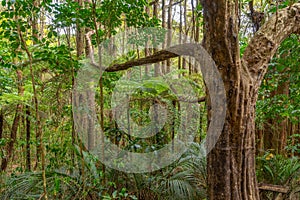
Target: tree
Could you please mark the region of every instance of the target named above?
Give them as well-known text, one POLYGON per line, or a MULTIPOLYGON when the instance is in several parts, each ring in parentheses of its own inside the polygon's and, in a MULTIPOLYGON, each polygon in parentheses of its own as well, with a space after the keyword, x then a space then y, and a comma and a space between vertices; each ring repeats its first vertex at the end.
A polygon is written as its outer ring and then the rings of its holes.
MULTIPOLYGON (((125 187, 129 190, 129 194, 135 194, 144 199, 170 198, 175 199, 202 198, 201 194, 207 188, 205 182, 205 165, 203 161, 190 159, 192 155, 196 158, 199 152, 191 149, 177 162, 159 171, 142 175, 125 174, 105 167, 85 149, 80 138, 76 135, 71 107, 72 96, 71 92, 75 77, 81 64, 81 59, 90 55, 91 60, 98 55, 94 63, 98 67, 105 58, 100 56, 104 48, 96 48, 100 43, 126 28, 133 30, 137 28, 161 25, 158 18, 162 15, 163 28, 174 28, 165 39, 163 49, 152 49, 150 43, 145 45, 145 50, 123 55, 109 66, 97 86, 95 96, 89 96, 88 103, 96 110, 102 128, 118 147, 132 149, 137 152, 143 152, 149 144, 155 142, 154 150, 163 146, 159 137, 143 141, 131 137, 119 128, 111 112, 110 98, 104 98, 104 95, 111 95, 117 82, 125 73, 119 71, 135 66, 154 63, 157 76, 165 73, 174 61, 178 61, 180 76, 194 75, 187 59, 173 52, 180 52, 180 55, 193 56, 194 51, 188 41, 184 35, 194 38, 198 42, 202 36, 202 31, 195 26, 205 23, 203 44, 214 60, 221 74, 226 90, 228 107, 225 126, 216 146, 208 156, 208 199, 238 199, 255 200, 259 199, 257 182, 255 174, 255 106, 258 96, 258 91, 270 60, 283 40, 293 33, 300 34, 299 16, 300 4, 294 4, 295 0, 278 1, 273 5, 272 14, 268 21, 264 22, 259 4, 271 4, 270 1, 191 0, 152 0, 148 1, 112 0, 68 0, 59 2, 34 0, 20 0, 10 1, 2 0, 0 7, 0 96, 0 169, 11 180, 6 185, 6 177, 0 180, 1 198, 10 199, 40 197, 40 199, 62 199, 66 197, 74 199, 102 199, 106 197, 119 198, 119 191, 125 187), (245 38, 249 36, 248 24, 243 23, 243 17, 249 17, 250 23, 254 24, 255 35, 245 51, 242 42, 249 43, 239 39, 242 26, 246 27, 245 38), (172 35, 180 32, 179 45, 164 49, 171 43, 172 35), (243 5, 249 5, 249 13, 241 16, 243 5), (36 169, 31 168, 36 161, 38 165, 36 169), (38 146, 37 150, 32 151, 31 146, 38 146), (23 174, 25 168, 31 172, 23 174), (180 15, 179 22, 177 18, 178 11, 180 15), (34 172, 42 169, 42 173, 34 172), (283 9, 277 12, 278 7, 283 9)), ((144 96, 139 93, 131 101, 133 119, 142 124, 147 123, 150 119, 147 114, 154 96, 150 92, 144 96)), ((297 119, 291 126, 284 121, 279 123, 278 118, 285 115, 276 116, 272 123, 285 132, 280 139, 287 140, 281 143, 281 149, 289 142, 287 128, 292 133, 299 131, 299 106, 290 108, 290 115, 297 119)), ((165 143, 174 138, 177 117, 181 111, 179 103, 173 96, 168 96, 174 108, 170 121, 157 136, 164 136, 165 143)), ((289 96, 299 96, 299 91, 292 93, 292 87, 299 87, 299 82, 279 82, 278 94, 285 93, 289 86, 290 91, 289 96)), ((83 128, 91 127, 88 132, 94 132, 93 123, 89 124, 88 115, 84 115, 82 119, 83 128)), ((193 101, 203 102, 207 99, 208 109, 214 100, 207 96, 193 101)), ((155 84, 150 87, 142 87, 143 91, 158 91, 155 84)), ((114 54, 114 45, 119 41, 111 40, 111 45, 106 46, 114 54)), ((91 133, 89 143, 92 147, 94 140, 91 133)), ((150 66, 144 69, 151 76, 150 66)), ((291 141, 292 147, 297 141, 296 137, 291 141)), ((300 61, 295 58, 291 58, 296 63, 300 61)), ((298 98, 293 104, 300 104, 298 98)))
POLYGON ((255 170, 255 105, 257 100, 258 90, 265 73, 267 69, 268 63, 276 51, 281 42, 292 33, 300 33, 300 25, 299 21, 300 13, 300 3, 294 4, 279 11, 264 24, 252 39, 245 51, 243 57, 240 57, 239 40, 239 29, 238 25, 239 15, 239 2, 227 0, 202 0, 204 15, 205 30, 203 43, 206 50, 210 53, 216 64, 223 79, 227 98, 227 103, 226 120, 220 137, 215 147, 208 155, 208 184, 209 186, 208 195, 210 199, 219 200, 217 199, 252 200, 259 199, 255 170))
MULTIPOLYGON (((278 11, 258 30, 245 50, 242 58, 240 57, 239 36, 239 2, 227 0, 201 0, 204 16, 204 37, 203 44, 214 60, 218 68, 223 80, 226 92, 227 102, 226 120, 220 137, 215 147, 208 155, 208 195, 210 199, 257 200, 259 196, 255 170, 255 108, 259 89, 270 60, 276 52, 282 41, 293 33, 300 34, 300 28, 299 20, 300 14, 300 4, 297 3, 278 11)), ((121 64, 115 64, 105 70, 109 72, 123 70, 127 69, 133 66, 163 61, 168 58, 179 56, 166 50, 162 50, 148 57, 121 64)), ((174 50, 179 48, 177 46, 169 48, 174 50)))

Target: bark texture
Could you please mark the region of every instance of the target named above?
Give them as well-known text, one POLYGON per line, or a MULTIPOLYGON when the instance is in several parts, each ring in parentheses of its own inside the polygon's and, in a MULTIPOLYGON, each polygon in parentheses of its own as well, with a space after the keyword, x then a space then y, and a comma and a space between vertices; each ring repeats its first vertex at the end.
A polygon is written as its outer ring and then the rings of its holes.
POLYGON ((257 98, 257 93, 262 79, 266 71, 269 61, 275 53, 281 42, 292 33, 299 33, 300 24, 299 16, 300 4, 295 4, 288 8, 279 11, 277 20, 275 15, 256 33, 246 50, 242 59, 240 57, 238 35, 238 0, 202 0, 204 12, 205 30, 203 43, 205 47, 215 61, 224 82, 228 105, 225 124, 221 135, 215 147, 208 155, 208 182, 209 188, 208 193, 209 199, 218 200, 254 200, 259 199, 258 187, 256 179, 255 168, 255 106, 257 98))

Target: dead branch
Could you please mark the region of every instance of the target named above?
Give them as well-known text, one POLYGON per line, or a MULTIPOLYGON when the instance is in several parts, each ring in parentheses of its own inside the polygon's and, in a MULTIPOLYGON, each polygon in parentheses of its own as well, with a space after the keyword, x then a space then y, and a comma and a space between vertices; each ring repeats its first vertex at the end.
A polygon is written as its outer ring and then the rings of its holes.
POLYGON ((286 186, 274 185, 262 183, 258 183, 260 184, 258 186, 260 190, 264 190, 269 191, 283 193, 288 193, 289 189, 290 188, 286 186))

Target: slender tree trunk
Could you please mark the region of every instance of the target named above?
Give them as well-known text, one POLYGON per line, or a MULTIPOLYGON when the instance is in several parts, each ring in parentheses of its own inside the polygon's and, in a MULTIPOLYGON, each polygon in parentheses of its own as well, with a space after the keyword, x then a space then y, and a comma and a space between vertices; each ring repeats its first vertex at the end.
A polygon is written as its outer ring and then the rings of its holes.
POLYGON ((41 15, 40 18, 40 31, 39 31, 40 33, 39 40, 42 40, 44 37, 44 30, 46 22, 44 21, 46 20, 45 13, 45 8, 43 7, 41 8, 42 10, 40 14, 41 15))
MULTIPOLYGON (((35 80, 33 72, 32 63, 30 65, 31 81, 32 79, 33 94, 34 92, 33 98, 36 110, 35 109, 36 115, 36 120, 37 122, 35 130, 36 130, 36 139, 39 144, 40 142, 40 134, 39 125, 40 123, 38 118, 39 118, 38 110, 37 105, 38 107, 38 101, 37 97, 36 92, 35 80)), ((38 41, 38 26, 36 13, 33 13, 32 24, 32 34, 38 41)), ((19 30, 19 34, 21 38, 22 42, 26 49, 26 52, 29 58, 30 62, 32 62, 31 54, 28 50, 27 47, 26 42, 23 37, 21 32, 19 30)), ((38 161, 39 163, 41 153, 40 148, 41 150, 40 145, 37 145, 36 148, 36 162, 35 169, 38 165, 38 161)), ((34 0, 33 3, 34 7, 36 7, 39 5, 39 1, 38 0, 34 0)), ((36 44, 36 41, 33 41, 33 44, 36 44)))
MULTIPOLYGON (((158 18, 158 1, 156 1, 153 5, 153 16, 156 18, 158 18)), ((154 65, 155 71, 154 69, 155 73, 155 76, 158 76, 162 74, 161 71, 161 67, 160 69, 159 63, 155 63, 155 67, 154 65)), ((154 53, 158 50, 154 49, 154 53)))
MULTIPOLYGON (((162 5, 162 11, 161 18, 162 22, 162 26, 165 30, 167 28, 166 17, 166 8, 167 8, 166 4, 166 0, 162 0, 161 7, 162 5)), ((165 74, 167 73, 167 63, 168 62, 165 61, 161 62, 162 68, 161 66, 162 70, 162 73, 165 74)), ((162 44, 162 47, 163 49, 166 48, 168 40, 168 36, 165 36, 164 40, 162 44)))
MULTIPOLYGON (((169 32, 168 30, 167 41, 167 46, 169 47, 171 45, 172 35, 172 14, 173 6, 172 8, 173 0, 169 0, 168 13, 168 18, 167 25, 169 32)), ((169 73, 170 71, 171 64, 171 60, 169 59, 167 59, 167 67, 166 72, 169 73)))
POLYGON ((256 151, 256 155, 263 155, 264 149, 264 130, 262 129, 258 129, 256 130, 257 134, 255 135, 257 135, 256 142, 257 140, 256 151))
MULTIPOLYGON (((31 53, 29 50, 26 42, 22 32, 21 31, 19 26, 18 29, 18 33, 20 38, 20 42, 21 42, 24 48, 30 62, 30 69, 29 67, 31 79, 33 92, 33 97, 35 109, 36 125, 36 139, 39 144, 37 146, 37 155, 36 153, 37 158, 36 167, 38 166, 39 155, 41 155, 42 179, 43 177, 43 192, 44 192, 41 197, 45 199, 46 200, 48 199, 47 190, 45 162, 45 151, 43 145, 43 133, 42 129, 41 118, 39 114, 39 107, 38 94, 36 88, 36 82, 33 69, 33 64, 32 62, 33 58, 31 53)), ((32 32, 34 36, 38 39, 38 33, 37 18, 36 13, 33 13, 32 32)), ((40 0, 36 0, 34 1, 33 2, 33 6, 37 8, 40 4, 40 0)), ((35 44, 35 40, 33 43, 35 44)))
POLYGON ((29 106, 26 106, 26 166, 28 171, 31 171, 31 152, 30 145, 31 129, 31 124, 30 119, 31 115, 30 108, 29 106))
MULTIPOLYGON (((95 147, 95 125, 93 120, 90 120, 95 118, 96 117, 92 115, 87 117, 91 119, 89 120, 88 121, 88 125, 87 129, 88 137, 88 149, 91 150, 95 147)), ((95 96, 93 92, 92 93, 90 89, 89 91, 88 89, 87 94, 88 99, 87 99, 89 107, 93 109, 94 112, 90 112, 93 113, 95 113, 95 96)))
MULTIPOLYGON (((148 41, 146 41, 145 48, 145 55, 146 57, 150 55, 151 53, 149 47, 148 41)), ((150 66, 148 65, 146 65, 145 68, 145 75, 148 75, 149 74, 149 70, 150 66)), ((148 16, 150 16, 150 10, 149 6, 146 6, 145 11, 148 16)), ((126 23, 124 23, 124 29, 126 29, 126 23)), ((123 49, 125 48, 125 44, 123 41, 123 49)), ((125 40, 126 39, 122 40, 125 41, 125 40)), ((123 52, 122 52, 123 54, 125 53, 123 52)))
MULTIPOLYGON (((181 1, 179 5, 180 13, 179 11, 180 15, 179 28, 179 44, 182 44, 182 36, 183 32, 182 13, 182 3, 181 1)), ((178 58, 178 69, 180 70, 182 66, 182 58, 180 55, 178 58)), ((180 74, 178 75, 179 77, 180 79, 180 74)))
MULTIPOLYGON (((200 36, 200 25, 199 27, 200 21, 199 23, 200 18, 199 16, 195 16, 195 26, 196 24, 195 31, 195 41, 198 42, 199 42, 200 36)), ((200 6, 199 0, 196 0, 196 8, 198 8, 199 4, 200 6)))
POLYGON ((4 120, 3 109, 0 109, 0 141, 3 137, 4 124, 4 120))
MULTIPOLYGON (((82 56, 84 52, 84 29, 80 26, 79 22, 77 22, 76 27, 76 48, 77 56, 78 58, 82 56)), ((83 1, 81 0, 77 0, 78 3, 81 8, 83 5, 83 1)))
MULTIPOLYGON (((11 130, 10 139, 9 144, 8 142, 7 152, 6 156, 2 159, 1 167, 1 171, 5 171, 7 167, 9 160, 12 156, 12 154, 15 142, 16 142, 16 138, 20 120, 21 118, 20 116, 22 112, 23 106, 23 104, 17 104, 16 109, 15 115, 12 126, 11 130)), ((21 98, 23 96, 24 92, 24 88, 22 84, 23 74, 21 70, 17 70, 18 89, 18 94, 21 98)))
MULTIPOLYGON (((264 133, 263 135, 264 145, 264 149, 262 150, 268 150, 273 149, 277 151, 277 138, 279 137, 276 137, 277 133, 276 134, 277 130, 275 126, 276 124, 274 119, 267 119, 263 126, 264 133)), ((269 98, 273 98, 276 94, 276 91, 272 91, 270 94, 269 98)))
MULTIPOLYGON (((187 13, 187 0, 184 0, 183 13, 184 29, 185 33, 183 34, 185 34, 183 40, 184 44, 187 40, 187 37, 185 36, 187 36, 189 31, 188 27, 187 16, 188 18, 187 13)), ((187 63, 185 57, 182 57, 182 69, 187 69, 187 65, 186 67, 187 63)))
MULTIPOLYGON (((278 148, 278 152, 281 154, 285 154, 285 148, 287 144, 288 130, 288 119, 286 116, 279 124, 279 135, 278 139, 279 143, 278 148)), ((284 79, 288 81, 283 81, 279 87, 278 86, 277 93, 279 95, 286 95, 288 98, 289 94, 289 88, 290 84, 288 80, 290 79, 289 75, 287 75, 284 79)))

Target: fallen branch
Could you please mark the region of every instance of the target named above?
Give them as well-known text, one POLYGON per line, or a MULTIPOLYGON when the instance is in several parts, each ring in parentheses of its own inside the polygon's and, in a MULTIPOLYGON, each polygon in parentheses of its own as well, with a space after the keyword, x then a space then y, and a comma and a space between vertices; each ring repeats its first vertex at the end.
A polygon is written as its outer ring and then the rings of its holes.
POLYGON ((289 189, 289 187, 285 186, 278 185, 274 185, 262 183, 259 183, 258 186, 260 190, 265 190, 274 192, 285 193, 283 194, 288 193, 289 189))

